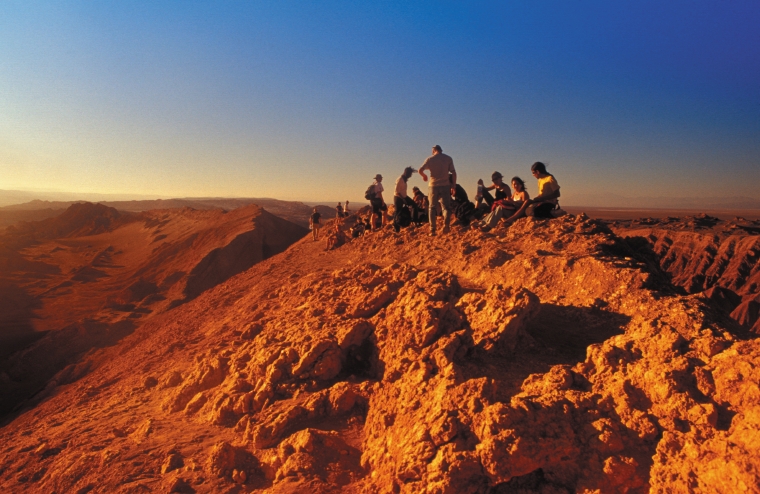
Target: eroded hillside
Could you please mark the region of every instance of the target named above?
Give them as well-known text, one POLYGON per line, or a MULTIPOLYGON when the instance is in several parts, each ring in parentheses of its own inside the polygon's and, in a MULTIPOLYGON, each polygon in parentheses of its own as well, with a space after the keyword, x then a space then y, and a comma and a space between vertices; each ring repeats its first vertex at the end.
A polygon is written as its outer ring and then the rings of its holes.
POLYGON ((39 390, 51 376, 92 348, 113 344, 151 317, 191 300, 207 289, 283 250, 305 234, 306 229, 280 219, 255 206, 240 208, 233 211, 180 209, 126 213, 98 204, 81 203, 73 205, 60 216, 9 228, 0 239, 0 296, 0 340, 2 344, 0 355, 0 391, 4 396, 0 414, 8 412, 23 398, 39 390))
POLYGON ((602 224, 581 216, 548 221, 520 220, 509 229, 487 234, 472 230, 430 239, 423 230, 373 233, 330 252, 308 238, 179 307, 152 319, 114 347, 94 351, 72 370, 76 378, 49 383, 42 402, 1 429, 0 486, 8 492, 540 492, 752 492, 760 479, 756 458, 760 452, 760 344, 703 295, 680 295, 656 262, 602 224))

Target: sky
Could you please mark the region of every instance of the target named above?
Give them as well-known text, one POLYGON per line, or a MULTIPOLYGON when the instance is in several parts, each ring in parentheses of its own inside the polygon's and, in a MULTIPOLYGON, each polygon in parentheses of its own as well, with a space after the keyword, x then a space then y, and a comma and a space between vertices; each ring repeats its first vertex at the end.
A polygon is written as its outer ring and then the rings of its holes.
MULTIPOLYGON (((478 177, 488 182, 492 171, 524 177, 534 195, 536 187, 529 170, 532 162, 543 161, 558 180, 567 204, 601 203, 615 207, 621 198, 760 197, 760 4, 756 0, 686 1, 410 1, 346 2, 236 1, 0 1, 0 189, 43 190, 164 197, 264 197, 308 201, 360 200, 377 172, 388 190, 406 166, 420 167, 436 143, 454 160, 460 182, 473 195, 478 177)), ((417 174, 409 184, 424 185, 417 174)))

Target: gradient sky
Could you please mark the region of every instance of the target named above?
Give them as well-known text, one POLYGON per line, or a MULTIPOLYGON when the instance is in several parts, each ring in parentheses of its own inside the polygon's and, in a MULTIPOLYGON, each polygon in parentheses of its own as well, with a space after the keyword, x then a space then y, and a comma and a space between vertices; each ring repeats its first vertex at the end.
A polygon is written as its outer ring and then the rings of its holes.
MULTIPOLYGON (((743 196, 760 199, 760 4, 755 0, 708 1, 358 2, 257 2, 129 1, 35 2, 6 0, 0 3, 0 189, 36 189, 163 196, 249 196, 311 201, 360 200, 376 172, 384 175, 387 190, 405 166, 419 166, 437 143, 453 158, 463 185, 473 193, 476 181, 499 169, 505 176, 521 175, 536 192, 528 167, 537 160, 546 162, 559 181, 567 204, 583 204, 586 198, 629 196, 743 196)), ((409 183, 423 185, 418 175, 409 183)))

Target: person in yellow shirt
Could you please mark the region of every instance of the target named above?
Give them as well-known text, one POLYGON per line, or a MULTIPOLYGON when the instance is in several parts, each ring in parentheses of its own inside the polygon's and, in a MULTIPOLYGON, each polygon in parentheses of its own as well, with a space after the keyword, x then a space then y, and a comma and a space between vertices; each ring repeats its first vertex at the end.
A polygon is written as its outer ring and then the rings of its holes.
POLYGON ((557 181, 553 175, 547 172, 545 164, 541 162, 535 162, 531 167, 531 171, 533 175, 538 181, 538 194, 535 198, 525 200, 520 208, 510 217, 505 221, 510 224, 521 217, 525 216, 529 207, 531 207, 533 216, 537 218, 552 218, 552 210, 557 206, 560 195, 560 187, 557 181))

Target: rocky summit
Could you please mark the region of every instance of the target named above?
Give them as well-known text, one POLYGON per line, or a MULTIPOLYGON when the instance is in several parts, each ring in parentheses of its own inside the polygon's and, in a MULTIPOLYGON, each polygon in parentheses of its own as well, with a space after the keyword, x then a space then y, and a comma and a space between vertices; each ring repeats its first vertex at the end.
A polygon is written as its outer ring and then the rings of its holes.
POLYGON ((426 228, 373 232, 330 251, 309 236, 183 304, 150 319, 115 345, 91 351, 56 378, 29 405, 0 428, 0 489, 4 492, 84 493, 89 492, 202 492, 525 493, 757 492, 760 484, 760 345, 750 323, 731 318, 731 311, 757 291, 757 234, 743 229, 727 254, 715 247, 709 263, 691 263, 711 276, 685 272, 692 265, 673 249, 680 242, 699 252, 711 232, 669 230, 628 235, 581 214, 552 220, 524 219, 486 234, 473 229, 430 238, 426 228), (720 276, 735 257, 742 257, 735 276, 720 276))

